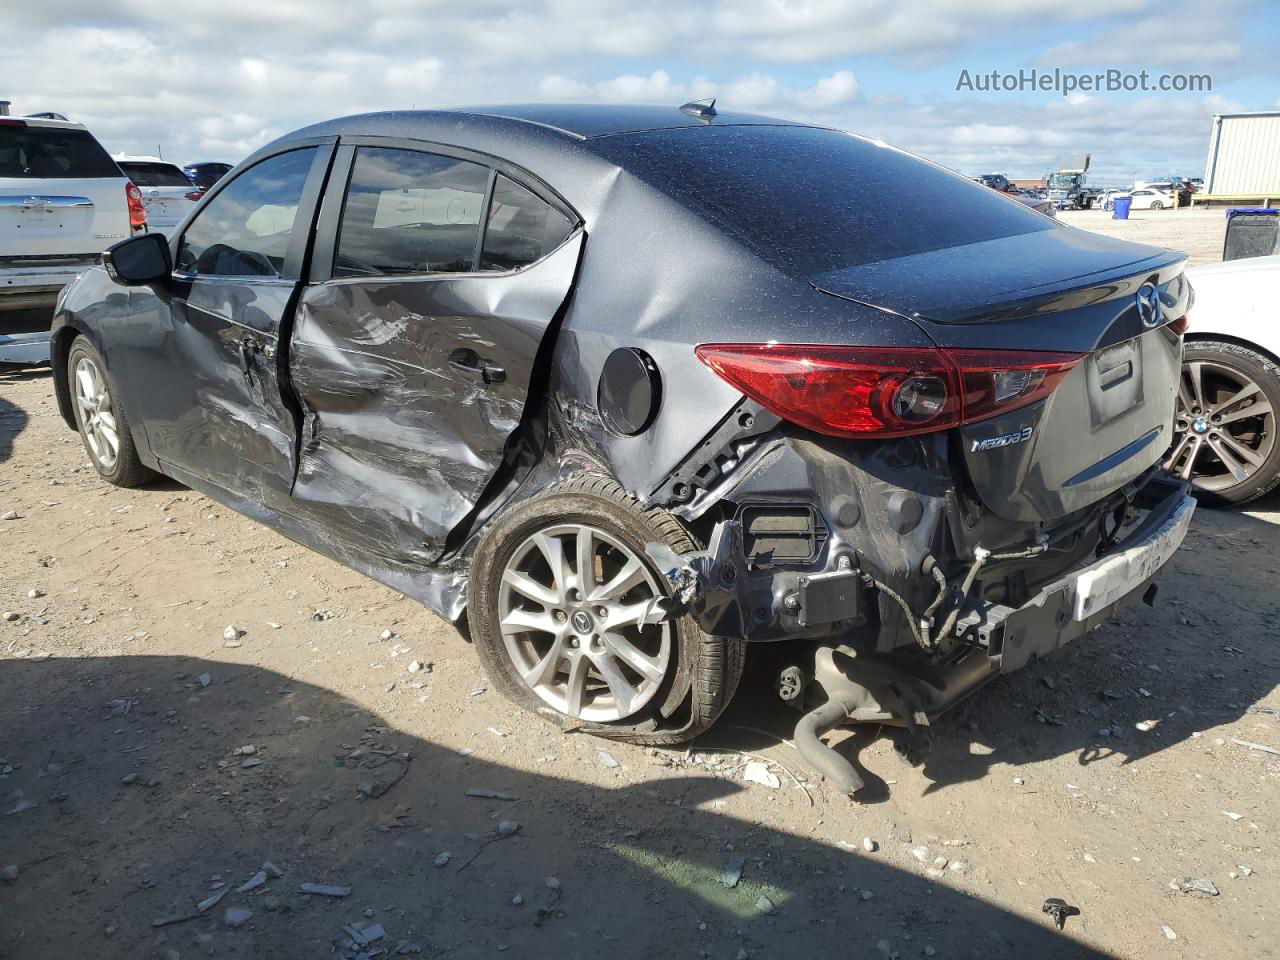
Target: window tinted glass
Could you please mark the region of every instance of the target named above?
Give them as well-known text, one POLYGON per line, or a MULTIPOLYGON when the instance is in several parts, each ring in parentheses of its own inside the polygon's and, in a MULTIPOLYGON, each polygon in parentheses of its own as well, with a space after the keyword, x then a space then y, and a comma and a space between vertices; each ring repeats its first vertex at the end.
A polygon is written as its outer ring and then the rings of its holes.
POLYGON ((522 186, 499 174, 495 182, 484 239, 480 266, 481 270, 511 270, 533 263, 558 246, 571 230, 571 223, 563 214, 522 186))
POLYGON ((293 229, 301 194, 315 154, 315 147, 284 153, 258 163, 239 175, 210 202, 184 233, 176 265, 181 270, 202 275, 235 276, 280 276, 293 229))
POLYGON ((120 161, 119 166, 132 182, 141 187, 192 186, 190 181, 176 165, 164 163, 130 161, 120 161))
POLYGON ((56 179, 61 178, 119 178, 121 174, 116 164, 91 134, 83 130, 42 127, 0 125, 0 178, 56 179))
POLYGON ((335 277, 472 271, 474 265, 479 226, 489 175, 488 167, 450 157, 402 149, 359 147, 356 156, 344 206, 333 270, 335 277))
POLYGON ((587 145, 748 242, 771 259, 807 276, 846 267, 1058 227, 1055 222, 962 176, 873 141, 833 131, 802 127, 743 126, 654 132, 590 141, 587 145))

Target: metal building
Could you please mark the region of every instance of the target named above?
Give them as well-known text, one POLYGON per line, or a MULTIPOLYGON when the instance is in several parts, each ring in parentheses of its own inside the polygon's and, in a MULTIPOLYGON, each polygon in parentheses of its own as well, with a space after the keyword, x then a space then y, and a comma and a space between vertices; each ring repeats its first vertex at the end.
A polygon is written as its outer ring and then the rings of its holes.
POLYGON ((1203 191, 1196 200, 1280 200, 1280 111, 1214 115, 1210 139, 1203 191))

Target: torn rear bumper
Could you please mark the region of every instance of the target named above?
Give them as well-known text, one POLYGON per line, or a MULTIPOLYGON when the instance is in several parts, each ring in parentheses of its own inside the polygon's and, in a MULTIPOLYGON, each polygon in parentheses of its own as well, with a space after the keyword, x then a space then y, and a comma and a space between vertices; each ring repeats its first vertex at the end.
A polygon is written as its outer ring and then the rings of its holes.
POLYGON ((1035 657, 1045 655, 1102 624, 1121 607, 1147 594, 1155 578, 1184 540, 1196 505, 1184 481, 1153 480, 1144 487, 1137 505, 1150 511, 1125 539, 1092 564, 1072 571, 1044 588, 1018 609, 992 603, 963 614, 956 623, 957 636, 986 648, 989 657, 1005 674, 1021 668, 1035 657))

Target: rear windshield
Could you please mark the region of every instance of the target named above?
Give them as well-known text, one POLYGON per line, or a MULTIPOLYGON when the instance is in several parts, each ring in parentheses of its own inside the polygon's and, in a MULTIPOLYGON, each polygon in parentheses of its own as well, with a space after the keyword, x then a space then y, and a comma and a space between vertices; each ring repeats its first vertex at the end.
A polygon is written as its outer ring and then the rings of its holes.
POLYGON ((0 178, 40 179, 93 178, 120 178, 121 172, 104 148, 86 130, 0 124, 0 178))
POLYGON ((191 182, 176 165, 164 163, 132 161, 119 161, 119 166, 133 183, 141 187, 167 187, 176 186, 191 187, 191 182))
POLYGON ((747 242, 768 258, 808 277, 842 268, 1054 228, 1055 222, 965 177, 888 146, 841 132, 797 126, 741 126, 680 129, 604 138, 588 143, 593 149, 747 242))

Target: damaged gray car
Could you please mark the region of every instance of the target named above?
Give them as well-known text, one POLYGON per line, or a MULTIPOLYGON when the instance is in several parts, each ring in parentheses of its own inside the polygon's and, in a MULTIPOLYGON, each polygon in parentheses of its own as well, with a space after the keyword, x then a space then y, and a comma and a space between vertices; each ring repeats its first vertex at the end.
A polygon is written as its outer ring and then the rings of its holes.
POLYGON ((812 766, 850 794, 861 785, 855 767, 817 738, 846 721, 902 725, 908 744, 939 714, 982 684, 1087 632, 1132 598, 1154 598, 1153 579, 1181 542, 1194 509, 1185 485, 1157 465, 1170 442, 1189 290, 1182 255, 1067 228, 958 175, 877 141, 805 124, 726 113, 703 102, 680 107, 532 106, 361 115, 311 126, 262 148, 215 185, 169 238, 145 234, 116 245, 60 299, 52 335, 59 408, 105 479, 127 487, 167 475, 466 624, 486 671, 509 698, 567 727, 639 743, 676 743, 706 730, 735 692, 748 642, 788 644, 775 693, 801 710, 795 739, 812 766))

